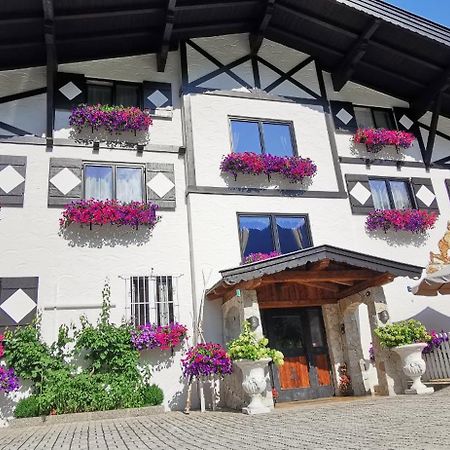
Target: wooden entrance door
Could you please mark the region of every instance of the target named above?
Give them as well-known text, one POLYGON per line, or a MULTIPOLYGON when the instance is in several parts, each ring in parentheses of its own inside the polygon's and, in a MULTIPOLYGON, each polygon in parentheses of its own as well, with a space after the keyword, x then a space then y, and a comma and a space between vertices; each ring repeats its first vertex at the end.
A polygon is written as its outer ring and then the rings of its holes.
POLYGON ((278 401, 290 401, 332 396, 334 392, 331 375, 321 310, 320 308, 294 308, 292 309, 270 309, 262 311, 264 333, 268 338, 270 347, 281 351, 285 356, 285 364, 279 368, 273 367, 272 374, 274 385, 278 392, 278 401))

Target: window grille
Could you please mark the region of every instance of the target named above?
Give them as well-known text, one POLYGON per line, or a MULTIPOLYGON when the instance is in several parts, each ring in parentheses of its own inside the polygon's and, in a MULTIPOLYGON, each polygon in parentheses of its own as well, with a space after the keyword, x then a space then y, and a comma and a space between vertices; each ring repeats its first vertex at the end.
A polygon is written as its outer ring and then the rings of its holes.
POLYGON ((178 296, 178 277, 169 275, 152 275, 148 276, 131 276, 129 279, 129 287, 130 311, 131 319, 135 326, 143 325, 148 323, 160 325, 165 325, 178 320, 179 313, 178 296))

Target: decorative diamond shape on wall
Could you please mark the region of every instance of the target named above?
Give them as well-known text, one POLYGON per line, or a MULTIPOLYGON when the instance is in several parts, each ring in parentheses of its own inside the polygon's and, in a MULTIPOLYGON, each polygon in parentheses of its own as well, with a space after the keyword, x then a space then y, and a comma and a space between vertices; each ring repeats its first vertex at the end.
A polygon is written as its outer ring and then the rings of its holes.
POLYGON ((403 115, 399 120, 399 122, 402 126, 408 130, 411 128, 414 123, 410 118, 405 115, 403 115))
POLYGON ((4 169, 0 171, 0 189, 4 191, 7 195, 14 189, 26 180, 19 172, 11 166, 9 165, 4 168, 4 169))
POLYGON ((416 192, 416 197, 420 200, 428 207, 432 204, 436 197, 434 193, 429 190, 426 186, 421 186, 417 193, 416 192))
POLYGON ((60 172, 50 179, 50 182, 64 195, 66 195, 82 182, 72 171, 67 168, 63 168, 60 172))
POLYGON ((71 81, 70 81, 60 88, 59 90, 67 99, 72 100, 76 97, 82 93, 82 91, 71 81))
POLYGON ((152 94, 147 97, 147 99, 151 102, 158 108, 162 106, 164 104, 169 100, 161 91, 157 90, 155 90, 152 94))
POLYGON ((153 191, 161 198, 165 196, 170 190, 174 188, 175 184, 162 173, 158 173, 154 178, 147 182, 147 186, 153 191))
POLYGON ((6 300, 0 305, 0 308, 17 323, 24 319, 36 306, 36 304, 22 289, 18 289, 6 300))
POLYGON ((353 119, 353 116, 349 113, 343 108, 341 108, 341 109, 336 115, 336 117, 346 125, 353 119))
POLYGON ((365 204, 370 197, 371 196, 371 192, 364 186, 359 182, 358 181, 350 192, 350 195, 358 201, 361 205, 365 205, 365 204))

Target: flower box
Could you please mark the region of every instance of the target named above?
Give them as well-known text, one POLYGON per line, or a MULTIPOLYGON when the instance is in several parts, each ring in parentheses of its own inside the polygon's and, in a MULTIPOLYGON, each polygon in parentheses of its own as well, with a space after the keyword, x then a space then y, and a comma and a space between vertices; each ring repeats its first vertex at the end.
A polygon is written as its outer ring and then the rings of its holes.
POLYGON ((248 264, 256 262, 262 261, 282 255, 280 254, 282 253, 275 251, 268 253, 252 253, 243 258, 242 263, 243 264, 248 264))
POLYGON ((243 153, 232 153, 225 156, 220 165, 221 172, 232 174, 236 180, 238 174, 247 174, 258 175, 265 174, 269 179, 272 174, 280 174, 291 182, 300 182, 307 177, 313 177, 317 171, 317 167, 312 160, 295 156, 289 157, 283 157, 266 154, 259 154, 248 152, 243 153))
POLYGON ((71 135, 74 139, 84 141, 102 141, 111 142, 116 141, 132 143, 144 143, 148 141, 148 132, 149 128, 152 124, 152 120, 149 111, 140 109, 136 107, 127 107, 103 105, 80 105, 73 109, 69 118, 69 123, 73 130, 71 135))
POLYGON ((433 228, 437 218, 437 214, 421 210, 410 209, 400 210, 392 209, 390 210, 376 210, 370 213, 369 214, 366 220, 366 227, 368 231, 382 230, 386 233, 388 230, 399 231, 407 231, 413 233, 424 233, 428 230, 433 228))
POLYGON ((132 332, 131 341, 132 345, 138 350, 151 349, 159 348, 161 351, 168 350, 174 351, 174 348, 178 346, 187 336, 187 327, 178 323, 169 323, 171 324, 158 326, 150 324, 142 325, 132 332))
POLYGON ((120 226, 129 226, 137 229, 140 225, 152 228, 156 225, 160 218, 156 213, 158 206, 151 203, 139 202, 121 203, 115 200, 91 200, 81 200, 73 202, 66 206, 62 213, 60 220, 60 227, 65 228, 74 223, 85 225, 89 225, 90 229, 94 225, 101 225, 110 224, 120 226))
POLYGON ((373 153, 377 153, 387 146, 394 146, 398 152, 400 148, 407 149, 411 147, 416 137, 411 133, 405 131, 382 129, 377 129, 365 128, 363 129, 358 129, 353 137, 354 144, 365 144, 367 151, 373 153))

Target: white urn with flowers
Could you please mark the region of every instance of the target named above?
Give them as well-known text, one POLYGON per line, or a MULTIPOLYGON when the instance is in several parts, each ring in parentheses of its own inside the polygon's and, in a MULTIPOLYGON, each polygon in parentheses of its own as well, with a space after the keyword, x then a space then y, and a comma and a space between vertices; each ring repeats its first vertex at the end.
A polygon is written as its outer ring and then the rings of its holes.
POLYGON ((248 405, 242 409, 242 413, 251 415, 268 413, 272 410, 264 404, 263 394, 267 386, 267 368, 269 363, 272 362, 277 365, 282 365, 284 362, 284 357, 282 353, 276 350, 268 348, 268 339, 265 337, 258 339, 252 330, 249 322, 245 321, 243 327, 242 333, 228 344, 228 354, 232 359, 234 364, 241 369, 243 376, 242 387, 245 393, 250 397, 250 401, 248 405))

